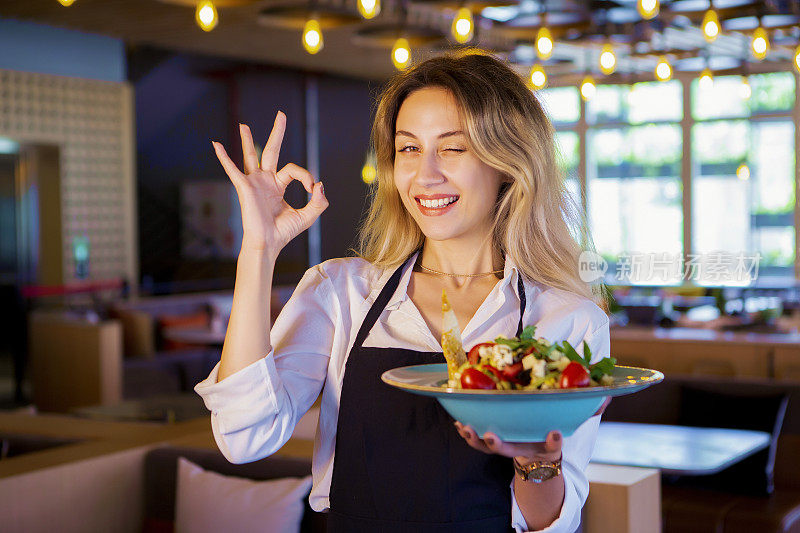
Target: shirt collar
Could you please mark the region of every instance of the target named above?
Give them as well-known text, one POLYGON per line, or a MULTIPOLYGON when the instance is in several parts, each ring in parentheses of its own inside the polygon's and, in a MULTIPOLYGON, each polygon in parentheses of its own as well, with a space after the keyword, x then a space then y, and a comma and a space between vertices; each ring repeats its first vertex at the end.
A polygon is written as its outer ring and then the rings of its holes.
MULTIPOLYGON (((412 257, 405 265, 397 289, 390 299, 385 309, 390 311, 398 308, 408 297, 407 292, 411 274, 420 251, 420 249, 414 253, 412 257)), ((512 290, 516 295, 519 272, 517 265, 507 253, 505 257, 504 276, 500 283, 499 289, 501 293, 505 293, 507 286, 513 283, 512 290)), ((390 278, 393 271, 387 269, 381 277, 381 283, 375 290, 376 298, 380 290, 390 278)))

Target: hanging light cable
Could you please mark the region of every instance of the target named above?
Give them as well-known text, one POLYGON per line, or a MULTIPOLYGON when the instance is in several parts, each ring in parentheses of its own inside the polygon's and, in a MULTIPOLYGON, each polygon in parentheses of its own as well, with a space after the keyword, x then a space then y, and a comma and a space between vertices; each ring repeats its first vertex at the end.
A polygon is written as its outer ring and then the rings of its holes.
POLYGON ((473 37, 474 33, 474 25, 472 11, 467 7, 462 5, 459 9, 454 18, 451 27, 451 32, 458 43, 463 44, 470 41, 473 37))
POLYGON ((218 15, 215 5, 209 0, 202 0, 197 5, 195 15, 196 22, 201 29, 207 32, 211 31, 218 25, 218 15))

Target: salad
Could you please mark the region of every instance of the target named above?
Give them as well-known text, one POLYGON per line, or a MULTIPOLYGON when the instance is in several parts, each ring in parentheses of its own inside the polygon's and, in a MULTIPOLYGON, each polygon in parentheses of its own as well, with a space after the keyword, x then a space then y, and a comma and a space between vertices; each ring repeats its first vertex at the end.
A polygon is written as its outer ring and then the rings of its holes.
POLYGON ((611 373, 616 362, 614 358, 607 357, 591 365, 591 349, 583 342, 583 357, 567 341, 551 344, 547 340, 535 337, 535 326, 527 326, 518 337, 497 337, 494 342, 486 342, 475 345, 467 355, 467 361, 459 366, 448 380, 447 387, 469 389, 534 390, 612 385, 611 373))
POLYGON ((442 345, 448 368, 447 388, 466 389, 534 390, 572 388, 609 385, 613 383, 612 373, 616 362, 614 358, 606 357, 596 363, 591 363, 592 354, 588 345, 583 343, 582 357, 567 341, 552 343, 542 338, 535 338, 535 326, 526 326, 518 338, 499 336, 492 342, 479 343, 465 353, 461 344, 460 327, 443 291, 443 326, 442 345))

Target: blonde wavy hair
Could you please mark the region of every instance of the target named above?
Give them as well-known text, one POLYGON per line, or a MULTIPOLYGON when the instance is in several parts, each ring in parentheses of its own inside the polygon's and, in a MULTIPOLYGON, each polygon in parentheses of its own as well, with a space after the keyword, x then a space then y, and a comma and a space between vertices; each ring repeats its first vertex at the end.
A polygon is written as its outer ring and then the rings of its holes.
POLYGON ((501 60, 480 49, 468 48, 434 57, 394 76, 380 95, 371 132, 371 148, 375 154, 377 177, 371 186, 369 211, 361 224, 355 254, 379 267, 395 268, 424 243, 424 235, 404 206, 394 183, 395 133, 397 115, 404 100, 413 91, 427 87, 445 88, 455 97, 469 147, 482 162, 498 170, 510 180, 502 184, 494 207, 492 241, 502 257, 506 252, 514 261, 525 278, 589 298, 603 306, 604 287, 585 283, 578 274, 579 257, 583 249, 594 249, 586 219, 567 192, 563 174, 558 166, 553 127, 539 102, 520 75, 501 60))

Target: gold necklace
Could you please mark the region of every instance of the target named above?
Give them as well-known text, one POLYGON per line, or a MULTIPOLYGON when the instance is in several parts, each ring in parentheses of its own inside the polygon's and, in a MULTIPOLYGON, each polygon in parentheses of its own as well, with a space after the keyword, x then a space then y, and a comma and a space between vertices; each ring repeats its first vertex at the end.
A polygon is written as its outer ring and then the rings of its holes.
POLYGON ((420 263, 417 265, 424 270, 434 273, 447 276, 456 277, 477 277, 491 275, 504 272, 504 269, 484 273, 472 274, 456 274, 443 272, 433 269, 426 267, 420 263))

